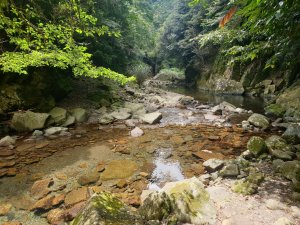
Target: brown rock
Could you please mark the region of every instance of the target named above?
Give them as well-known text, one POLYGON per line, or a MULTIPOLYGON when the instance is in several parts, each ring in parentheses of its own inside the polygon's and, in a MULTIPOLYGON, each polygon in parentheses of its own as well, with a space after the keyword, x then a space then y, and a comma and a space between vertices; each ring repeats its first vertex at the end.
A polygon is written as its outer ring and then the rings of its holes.
POLYGON ((79 177, 78 182, 81 186, 84 186, 90 184, 96 183, 99 179, 100 175, 99 176, 98 172, 94 171, 95 172, 88 172, 85 174, 79 177))
POLYGON ((52 179, 50 178, 46 178, 48 179, 39 180, 35 182, 31 188, 30 194, 37 199, 40 199, 47 195, 50 192, 49 187, 54 183, 52 179))
POLYGON ((67 180, 68 178, 66 174, 64 173, 55 173, 55 177, 60 180, 67 180))
POLYGON ((195 174, 199 175, 204 173, 205 171, 205 167, 201 164, 193 164, 192 163, 191 168, 194 172, 195 174))
POLYGON ((173 143, 177 145, 181 145, 185 143, 185 140, 180 136, 174 136, 169 139, 173 142, 173 143))
POLYGON ((65 196, 64 194, 60 194, 60 195, 55 196, 53 200, 52 201, 52 205, 55 206, 60 204, 64 202, 65 196))
POLYGON ((103 192, 103 188, 98 186, 92 186, 91 188, 94 193, 99 193, 103 192))
POLYGON ((4 203, 6 204, 0 204, 0 216, 3 216, 9 213, 12 208, 12 205, 8 203, 4 203))
POLYGON ((139 175, 143 177, 148 178, 149 176, 149 174, 145 172, 140 172, 139 175))
POLYGON ((103 172, 105 169, 105 163, 103 162, 99 162, 96 167, 96 171, 101 172, 103 172))
POLYGON ((79 165, 80 168, 87 168, 88 166, 89 165, 85 162, 81 163, 79 165))
POLYGON ((51 208, 52 208, 52 202, 55 197, 50 195, 47 196, 39 200, 35 203, 31 209, 31 211, 35 210, 36 209, 42 209, 47 210, 51 208))
POLYGON ((117 188, 118 187, 119 188, 123 188, 127 186, 128 185, 126 180, 123 179, 119 181, 116 183, 117 188))
POLYGON ((22 225, 22 223, 18 221, 8 221, 10 222, 5 222, 0 225, 22 225))
POLYGON ((57 208, 58 209, 54 209, 48 212, 47 217, 47 219, 50 224, 57 225, 62 224, 64 222, 65 214, 64 210, 57 208))
POLYGON ((29 210, 32 206, 34 203, 34 201, 30 198, 27 196, 20 196, 22 197, 14 198, 12 200, 12 204, 13 204, 15 208, 22 210, 29 210))
POLYGON ((17 169, 15 168, 8 168, 7 173, 6 175, 9 176, 16 176, 17 174, 17 169))
POLYGON ((43 142, 36 145, 35 148, 37 149, 41 149, 49 145, 51 143, 48 141, 43 141, 43 142))
POLYGON ((0 157, 5 157, 14 155, 14 151, 12 150, 11 150, 4 148, 0 148, 0 157))
POLYGON ((215 153, 207 151, 200 151, 193 153, 194 156, 198 158, 203 159, 205 161, 212 158, 220 159, 224 159, 226 157, 223 154, 219 153, 215 153))
POLYGON ((67 207, 71 207, 71 206, 76 204, 77 203, 85 201, 90 197, 87 187, 83 187, 76 190, 74 190, 68 193, 65 198, 65 206, 67 207))
POLYGON ((16 164, 15 161, 7 161, 3 162, 0 162, 0 168, 9 167, 11 167, 15 165, 16 164))
POLYGON ((220 137, 218 136, 209 136, 208 139, 212 141, 216 141, 220 140, 220 137))
POLYGON ((68 222, 69 221, 75 218, 80 211, 85 205, 86 202, 81 202, 79 203, 78 203, 73 206, 65 211, 65 218, 68 222))
POLYGON ((127 178, 133 175, 137 169, 138 167, 137 163, 136 162, 131 160, 126 159, 124 160, 115 160, 110 162, 106 167, 104 172, 102 173, 101 178, 103 180, 122 179, 127 178))

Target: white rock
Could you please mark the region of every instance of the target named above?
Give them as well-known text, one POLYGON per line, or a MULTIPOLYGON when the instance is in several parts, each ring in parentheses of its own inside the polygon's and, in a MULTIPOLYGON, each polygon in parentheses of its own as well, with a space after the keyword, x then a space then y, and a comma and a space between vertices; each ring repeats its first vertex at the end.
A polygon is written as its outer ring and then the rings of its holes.
POLYGON ((284 210, 288 207, 286 205, 275 199, 269 199, 265 201, 266 205, 267 208, 271 210, 284 210))
POLYGON ((52 127, 45 130, 45 136, 48 136, 58 134, 63 131, 67 131, 68 129, 69 128, 59 127, 52 127))
POLYGON ((0 140, 0 146, 5 147, 12 145, 14 145, 16 141, 15 139, 9 136, 6 136, 0 140))
POLYGON ((300 208, 295 206, 291 206, 291 208, 290 208, 292 212, 292 216, 295 218, 300 218, 300 208))
POLYGON ((141 116, 140 119, 144 122, 145 122, 149 124, 154 124, 159 122, 162 118, 162 113, 158 112, 152 112, 154 113, 149 113, 141 116))
POLYGON ((139 127, 135 127, 130 133, 132 137, 139 137, 143 135, 144 134, 143 129, 142 131, 139 127))
POLYGON ((291 221, 287 218, 286 217, 282 217, 278 219, 273 225, 297 225, 291 221))
POLYGON ((223 160, 215 159, 210 159, 206 161, 203 164, 203 165, 208 171, 213 172, 217 170, 222 168, 224 164, 224 161, 223 160))
POLYGON ((43 131, 37 130, 35 130, 32 134, 33 137, 39 137, 43 135, 43 131))
POLYGON ((236 108, 235 111, 236 112, 240 114, 244 112, 245 110, 241 108, 236 108))

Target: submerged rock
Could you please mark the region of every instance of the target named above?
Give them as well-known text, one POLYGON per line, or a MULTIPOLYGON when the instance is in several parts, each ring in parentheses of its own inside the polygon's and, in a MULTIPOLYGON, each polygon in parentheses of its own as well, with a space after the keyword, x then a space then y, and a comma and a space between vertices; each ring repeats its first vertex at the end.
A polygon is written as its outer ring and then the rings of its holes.
POLYGON ((256 127, 258 127, 264 129, 268 128, 269 126, 269 122, 268 118, 263 115, 255 113, 253 114, 248 118, 248 122, 256 127))
POLYGON ((266 145, 264 139, 260 137, 254 136, 252 137, 251 137, 247 144, 247 149, 255 156, 257 156, 266 151, 266 145))
POLYGON ((270 153, 272 155, 277 158, 285 160, 292 160, 294 156, 294 151, 293 153, 294 148, 286 143, 286 141, 282 138, 278 136, 274 135, 272 135, 272 136, 266 139, 265 142, 270 153))
POLYGON ((133 213, 133 211, 127 206, 111 194, 103 192, 95 195, 92 197, 84 208, 75 218, 69 225, 93 225, 97 224, 102 225, 107 225, 111 224, 116 225, 133 225, 142 224, 137 215, 133 213))
POLYGON ((210 199, 208 192, 204 189, 204 185, 201 181, 194 177, 195 178, 187 179, 182 181, 167 183, 160 191, 151 193, 144 201, 142 206, 140 210, 142 216, 147 220, 155 220, 162 221, 166 224, 179 224, 190 223, 195 225, 210 224, 216 224, 216 210, 213 205, 210 199))
POLYGON ((20 132, 31 131, 38 129, 43 129, 45 126, 47 121, 50 116, 49 114, 43 113, 35 113, 30 111, 26 111, 25 113, 20 112, 14 113, 12 120, 12 126, 15 130, 20 132))
POLYGON ((104 171, 101 175, 101 179, 103 180, 120 179, 128 178, 134 174, 138 167, 138 166, 135 161, 129 160, 116 160, 112 161, 106 166, 104 171))

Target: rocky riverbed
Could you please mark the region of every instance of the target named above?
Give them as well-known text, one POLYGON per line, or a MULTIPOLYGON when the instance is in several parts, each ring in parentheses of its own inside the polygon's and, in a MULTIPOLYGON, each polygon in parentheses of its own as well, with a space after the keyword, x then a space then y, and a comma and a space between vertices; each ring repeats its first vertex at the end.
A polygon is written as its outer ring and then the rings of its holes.
POLYGON ((172 221, 176 224, 286 224, 300 224, 300 210, 297 201, 299 195, 297 175, 299 159, 298 137, 294 130, 284 134, 288 139, 282 139, 283 126, 291 126, 277 121, 272 125, 267 117, 236 107, 226 102, 216 105, 204 105, 190 97, 148 87, 141 91, 127 86, 123 103, 95 109, 82 109, 80 103, 67 102, 66 107, 55 108, 48 113, 43 115, 27 112, 25 118, 33 116, 34 120, 24 119, 24 113, 20 113, 12 122, 13 127, 28 132, 1 138, 0 157, 1 177, 0 192, 0 223, 8 225, 17 224, 63 224, 72 221, 78 213, 82 214, 71 224, 82 224, 79 218, 95 215, 100 220, 108 223, 113 218, 107 218, 105 213, 96 214, 86 213, 93 196, 105 212, 108 202, 116 204, 118 209, 124 204, 125 211, 115 224, 166 224, 172 221), (163 186, 170 186, 170 182, 186 182, 173 185, 175 189, 193 193, 193 199, 204 199, 192 212, 182 207, 182 215, 175 210, 187 196, 175 198, 161 197, 154 191, 171 190, 163 186), (161 198, 170 203, 163 216, 154 217, 164 206, 155 209, 155 203, 161 198), (143 213, 143 208, 152 211, 151 215, 143 213), (205 213, 207 220, 199 220, 205 213), (204 210, 205 205, 211 210, 204 210))

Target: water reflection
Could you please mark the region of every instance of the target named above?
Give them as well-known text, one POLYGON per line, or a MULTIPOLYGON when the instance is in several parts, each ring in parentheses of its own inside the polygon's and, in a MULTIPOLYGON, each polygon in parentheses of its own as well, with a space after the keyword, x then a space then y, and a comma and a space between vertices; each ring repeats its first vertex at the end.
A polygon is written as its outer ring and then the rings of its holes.
POLYGON ((170 88, 167 90, 182 94, 191 96, 198 100, 199 101, 204 104, 213 104, 215 105, 220 103, 224 101, 228 102, 238 107, 253 111, 257 113, 264 113, 264 102, 263 98, 250 96, 227 95, 216 95, 210 92, 201 90, 195 88, 181 87, 178 87, 174 88, 170 88))

